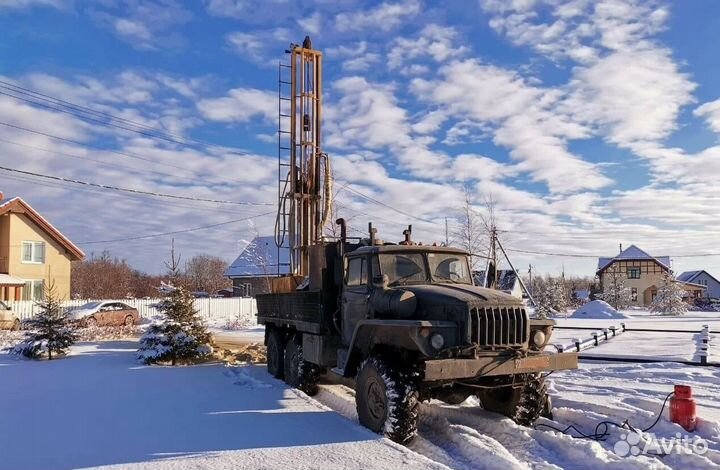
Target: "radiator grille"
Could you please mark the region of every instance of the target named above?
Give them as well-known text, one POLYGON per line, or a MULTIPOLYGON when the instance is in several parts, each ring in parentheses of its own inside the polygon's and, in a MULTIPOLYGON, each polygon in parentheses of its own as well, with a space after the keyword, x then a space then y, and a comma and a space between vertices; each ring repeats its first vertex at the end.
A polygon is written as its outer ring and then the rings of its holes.
POLYGON ((516 347, 521 346, 528 341, 528 327, 527 320, 523 307, 489 307, 487 308, 471 308, 470 312, 471 322, 471 342, 483 347, 516 347))

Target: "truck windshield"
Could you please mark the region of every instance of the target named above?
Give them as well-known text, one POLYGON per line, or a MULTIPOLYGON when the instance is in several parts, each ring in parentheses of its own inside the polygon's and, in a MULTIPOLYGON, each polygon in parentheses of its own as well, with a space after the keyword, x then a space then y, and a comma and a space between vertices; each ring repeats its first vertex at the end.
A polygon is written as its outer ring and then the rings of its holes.
POLYGON ((424 282, 428 282, 428 277, 423 254, 421 253, 404 253, 402 254, 380 254, 379 259, 381 271, 383 275, 388 275, 389 286, 409 283, 424 282))
POLYGON ((472 284, 472 281, 468 266, 468 261, 466 255, 447 253, 431 253, 427 255, 433 282, 445 282, 465 284, 472 284))

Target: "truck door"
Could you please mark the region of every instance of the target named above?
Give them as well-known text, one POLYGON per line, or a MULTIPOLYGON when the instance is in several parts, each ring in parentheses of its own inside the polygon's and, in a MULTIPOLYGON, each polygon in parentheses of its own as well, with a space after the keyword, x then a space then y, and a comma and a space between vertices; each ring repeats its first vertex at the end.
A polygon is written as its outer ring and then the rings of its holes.
POLYGON ((368 269, 367 258, 363 256, 359 257, 349 258, 341 300, 342 304, 342 339, 344 345, 349 345, 351 341, 357 322, 366 318, 368 313, 368 298, 369 294, 368 277, 368 269))

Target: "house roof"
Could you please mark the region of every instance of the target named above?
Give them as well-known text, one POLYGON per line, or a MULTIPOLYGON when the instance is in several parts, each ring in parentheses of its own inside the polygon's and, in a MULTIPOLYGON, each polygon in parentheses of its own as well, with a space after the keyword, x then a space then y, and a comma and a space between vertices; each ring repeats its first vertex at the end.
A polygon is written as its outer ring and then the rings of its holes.
POLYGON ((278 266, 280 274, 289 274, 289 251, 286 249, 281 249, 279 253, 280 257, 278 262, 278 250, 276 245, 274 236, 258 236, 248 243, 241 253, 226 270, 224 276, 232 278, 274 276, 278 274, 278 266))
POLYGON ((704 273, 711 278, 716 282, 720 284, 720 282, 713 276, 704 270, 698 270, 694 271, 688 271, 684 272, 677 276, 677 280, 684 282, 691 282, 698 276, 703 273, 704 273))
POLYGON ((19 278, 6 274, 0 273, 0 286, 25 286, 25 281, 19 278))
POLYGON ((599 272, 603 270, 615 261, 626 260, 649 260, 654 261, 667 268, 670 269, 670 257, 666 256, 658 257, 653 257, 646 252, 634 245, 631 246, 621 252, 621 253, 614 257, 602 257, 598 259, 598 264, 597 271, 599 272))
POLYGON ((56 242, 60 245, 77 261, 82 260, 85 256, 84 252, 66 237, 56 228, 36 211, 26 202, 21 197, 15 197, 11 198, 0 200, 0 215, 8 213, 24 214, 47 234, 56 242))

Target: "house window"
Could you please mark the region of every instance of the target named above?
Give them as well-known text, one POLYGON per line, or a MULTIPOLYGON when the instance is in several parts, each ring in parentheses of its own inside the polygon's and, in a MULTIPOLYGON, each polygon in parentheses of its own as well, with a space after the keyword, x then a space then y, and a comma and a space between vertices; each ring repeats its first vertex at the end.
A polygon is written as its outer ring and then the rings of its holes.
POLYGON ((632 267, 627 269, 627 275, 628 279, 640 279, 641 275, 641 268, 637 267, 632 267))
POLYGON ((638 298, 638 292, 637 288, 631 288, 631 299, 633 302, 637 302, 638 298))
POLYGON ((706 279, 700 279, 699 281, 698 279, 698 284, 706 286, 708 285, 708 283, 706 279))
POLYGON ((22 263, 28 263, 43 264, 45 261, 45 242, 22 241, 22 263))
POLYGON ((39 301, 44 300, 44 280, 29 280, 25 282, 23 290, 23 300, 32 300, 39 301))

